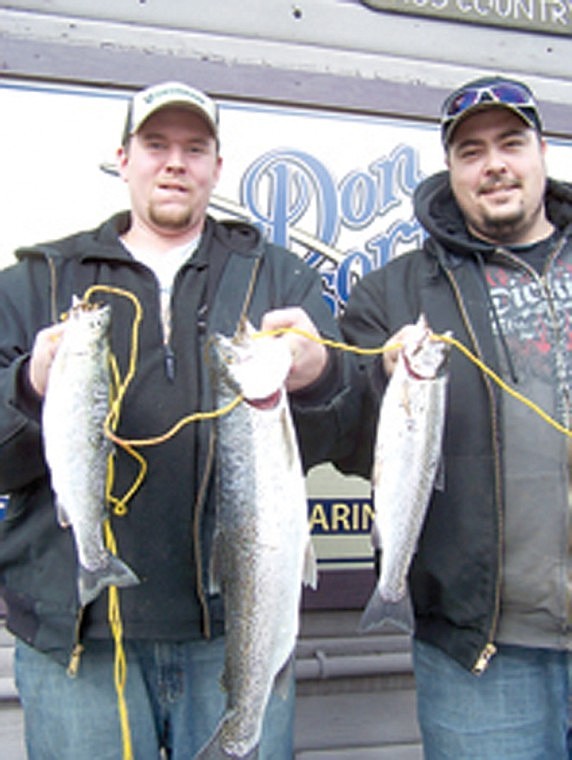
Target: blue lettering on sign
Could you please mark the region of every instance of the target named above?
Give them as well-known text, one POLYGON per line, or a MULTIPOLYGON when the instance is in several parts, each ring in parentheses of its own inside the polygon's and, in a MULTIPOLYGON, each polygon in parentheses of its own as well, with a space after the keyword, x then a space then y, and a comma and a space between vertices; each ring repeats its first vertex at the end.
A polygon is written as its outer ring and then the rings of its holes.
POLYGON ((373 269, 372 259, 364 253, 360 251, 351 251, 346 256, 338 268, 336 274, 336 291, 338 296, 342 303, 347 303, 352 286, 361 278, 373 269))
POLYGON ((308 499, 308 515, 310 528, 313 535, 354 535, 367 534, 371 532, 374 513, 372 504, 370 499, 356 498, 351 500, 331 499, 308 499))
POLYGON ((373 177, 363 172, 353 172, 340 183, 340 205, 342 218, 345 225, 354 229, 360 229, 369 225, 373 220, 377 212, 377 190, 375 181, 373 177))
POLYGON ((247 170, 242 179, 241 188, 241 201, 246 205, 261 229, 276 244, 288 247, 289 243, 289 231, 307 212, 313 199, 315 199, 318 225, 317 237, 328 246, 335 240, 338 217, 336 188, 329 173, 322 163, 310 154, 298 150, 284 151, 270 151, 256 160, 247 170))
POLYGON ((8 502, 8 496, 2 495, 0 495, 0 521, 4 518, 8 502))
POLYGON ((296 149, 277 149, 260 156, 246 169, 241 182, 241 202, 249 211, 254 223, 264 235, 277 244, 289 248, 294 240, 305 247, 304 260, 321 271, 325 298, 334 314, 344 307, 354 283, 371 270, 382 266, 404 249, 418 247, 422 244, 424 233, 410 210, 412 194, 422 177, 419 169, 417 152, 412 146, 398 145, 391 153, 372 162, 366 170, 356 169, 350 172, 338 183, 324 164, 312 154, 296 149), (371 236, 363 242, 340 255, 335 246, 343 229, 350 231, 371 231, 371 236), (397 213, 402 204, 407 212, 407 218, 387 219, 389 212, 397 213))

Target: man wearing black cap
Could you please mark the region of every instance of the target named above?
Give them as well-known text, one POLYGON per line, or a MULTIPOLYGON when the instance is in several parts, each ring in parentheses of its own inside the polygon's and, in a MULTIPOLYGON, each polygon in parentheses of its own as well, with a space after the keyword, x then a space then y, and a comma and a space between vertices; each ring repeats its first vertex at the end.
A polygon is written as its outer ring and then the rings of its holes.
MULTIPOLYGON (((471 81, 451 94, 444 103, 441 123, 447 170, 422 181, 414 196, 415 213, 429 235, 422 249, 399 257, 356 284, 342 320, 342 331, 348 341, 365 346, 400 343, 422 312, 435 334, 448 331, 508 384, 563 426, 559 430, 503 389, 459 351, 452 350, 442 460, 409 578, 415 617, 414 656, 420 726, 427 760, 567 758, 570 650, 572 643, 569 471, 569 440, 565 432, 572 424, 572 186, 547 179, 541 119, 533 94, 524 83, 498 76, 471 81)), ((377 409, 398 355, 393 349, 367 367, 371 383, 353 452, 339 467, 369 477, 377 409)))
MULTIPOLYGON (((205 358, 208 340, 214 333, 233 334, 244 316, 262 330, 294 326, 335 339, 340 334, 322 296, 319 276, 292 253, 267 243, 255 228, 242 222, 218 222, 207 215, 208 202, 221 170, 218 108, 207 95, 180 82, 153 85, 132 97, 118 155, 118 171, 128 187, 132 207, 93 230, 18 252, 18 264, 0 273, 0 493, 11 494, 6 516, 0 528, 0 581, 8 610, 7 625, 16 637, 16 679, 25 713, 29 760, 85 760, 122 757, 122 742, 129 742, 135 759, 192 758, 212 734, 223 712, 225 697, 220 681, 224 655, 222 602, 211 581, 211 552, 216 506, 212 420, 184 426, 176 436, 144 451, 148 467, 144 482, 127 503, 127 514, 110 518, 121 559, 134 571, 140 583, 120 591, 120 617, 127 660, 126 700, 129 732, 121 731, 117 703, 114 652, 106 592, 82 607, 76 581, 78 570, 71 533, 59 527, 42 446, 42 405, 52 364, 63 330, 59 317, 92 283, 121 289, 135 296, 144 310, 138 334, 136 371, 123 400, 117 434, 124 439, 139 439, 163 433, 191 412, 211 412, 215 406, 211 376, 205 358), (68 663, 78 675, 71 679, 65 670, 68 663)), ((305 466, 319 462, 337 433, 338 364, 319 343, 292 333, 276 340, 288 340, 294 359, 287 381, 305 466)), ((293 754, 294 679, 293 671, 271 699, 262 732, 260 758, 290 760, 293 754)), ((97 293, 98 302, 111 302, 111 347, 124 376, 132 348, 133 303, 113 294, 97 293)), ((114 495, 127 494, 138 470, 133 459, 119 446, 114 457, 114 495)))

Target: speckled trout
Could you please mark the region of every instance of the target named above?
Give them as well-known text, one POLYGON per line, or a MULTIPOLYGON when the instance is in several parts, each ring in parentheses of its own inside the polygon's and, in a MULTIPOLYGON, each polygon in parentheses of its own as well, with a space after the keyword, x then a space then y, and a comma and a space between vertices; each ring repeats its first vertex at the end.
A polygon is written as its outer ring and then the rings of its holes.
POLYGON ((82 607, 93 601, 106 585, 127 586, 138 582, 136 576, 122 561, 110 554, 104 546, 103 523, 106 515, 105 486, 110 443, 104 433, 104 424, 109 408, 110 379, 109 370, 109 330, 111 314, 109 306, 92 306, 74 298, 64 329, 63 335, 51 368, 43 405, 42 424, 45 455, 49 467, 59 523, 63 527, 71 527, 78 557, 78 597, 82 607))
POLYGON ((253 337, 254 330, 247 325, 232 338, 217 336, 215 340, 217 406, 222 407, 241 394, 243 401, 231 411, 217 420, 218 490, 218 508, 213 559, 213 574, 223 595, 225 611, 226 643, 223 685, 228 695, 225 713, 213 737, 197 756, 201 760, 216 758, 256 758, 265 710, 274 684, 291 664, 299 625, 299 605, 302 582, 316 586, 316 564, 309 533, 305 484, 284 382, 291 364, 291 354, 285 339, 265 336, 253 337))
POLYGON ((385 392, 379 412, 372 477, 373 500, 375 512, 372 539, 373 547, 381 549, 381 570, 378 582, 360 621, 360 630, 379 627, 388 620, 409 631, 413 628, 413 616, 407 588, 407 576, 419 539, 440 462, 446 405, 447 367, 450 344, 435 339, 422 315, 401 348, 396 366, 385 392))

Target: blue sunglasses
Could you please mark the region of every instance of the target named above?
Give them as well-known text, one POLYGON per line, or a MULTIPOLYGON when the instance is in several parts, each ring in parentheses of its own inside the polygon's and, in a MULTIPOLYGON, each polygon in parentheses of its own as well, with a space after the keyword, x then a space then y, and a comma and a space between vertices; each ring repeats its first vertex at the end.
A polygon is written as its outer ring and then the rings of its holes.
POLYGON ((484 102, 494 102, 521 107, 528 107, 537 108, 531 93, 525 86, 511 83, 502 83, 500 84, 468 88, 458 93, 454 93, 450 100, 446 102, 444 109, 444 115, 453 119, 468 108, 484 102))
POLYGON ((445 102, 443 107, 441 124, 443 137, 446 138, 449 127, 462 113, 475 106, 488 103, 496 103, 512 107, 532 126, 540 131, 541 125, 536 103, 531 92, 525 85, 511 82, 492 82, 480 85, 474 84, 452 94, 445 102))

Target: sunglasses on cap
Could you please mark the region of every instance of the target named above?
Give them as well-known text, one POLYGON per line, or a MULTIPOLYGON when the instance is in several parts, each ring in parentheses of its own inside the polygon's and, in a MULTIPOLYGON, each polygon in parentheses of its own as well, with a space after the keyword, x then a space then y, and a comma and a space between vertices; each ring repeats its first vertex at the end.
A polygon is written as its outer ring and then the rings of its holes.
POLYGON ((456 91, 449 96, 443 105, 441 122, 442 138, 445 145, 448 141, 453 127, 470 109, 487 104, 505 106, 517 114, 531 127, 541 132, 541 122, 536 102, 532 93, 527 86, 521 83, 509 80, 478 80, 456 91))

